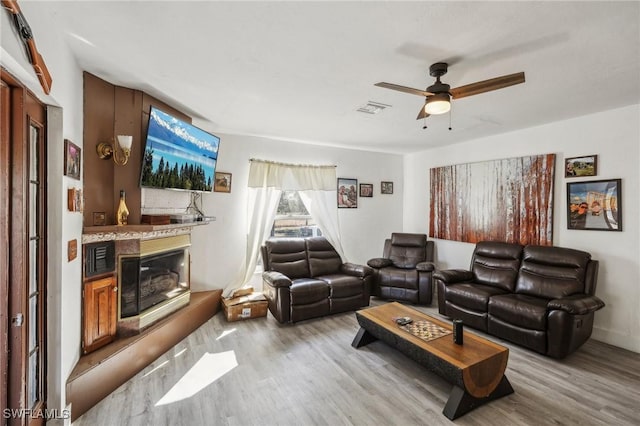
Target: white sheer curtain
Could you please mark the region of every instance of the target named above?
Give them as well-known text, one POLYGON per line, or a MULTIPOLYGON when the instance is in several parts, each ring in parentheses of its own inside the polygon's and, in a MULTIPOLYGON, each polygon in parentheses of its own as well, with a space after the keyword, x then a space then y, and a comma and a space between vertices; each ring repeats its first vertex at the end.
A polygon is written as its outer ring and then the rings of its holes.
POLYGON ((250 281, 255 270, 257 260, 262 242, 268 238, 276 215, 277 207, 281 194, 283 190, 298 190, 302 200, 310 214, 314 218, 323 234, 344 260, 343 249, 340 242, 340 230, 337 211, 337 199, 335 166, 297 165, 271 162, 259 160, 251 160, 249 175, 248 220, 247 246, 244 271, 225 290, 223 296, 228 297, 238 288, 250 281))
MULTIPOLYGON (((302 201, 310 214, 314 219, 325 237, 333 246, 344 262, 345 261, 344 250, 341 244, 341 235, 337 212, 337 192, 334 184, 334 188, 330 190, 304 190, 299 192, 302 201)), ((333 173, 335 177, 335 169, 333 173)), ((334 182, 336 181, 334 176, 334 182)))
POLYGON ((248 203, 249 207, 248 222, 247 251, 246 268, 241 286, 250 281, 255 270, 261 244, 265 239, 269 237, 276 214, 277 206, 281 196, 282 190, 274 187, 268 187, 264 188, 249 188, 248 203))

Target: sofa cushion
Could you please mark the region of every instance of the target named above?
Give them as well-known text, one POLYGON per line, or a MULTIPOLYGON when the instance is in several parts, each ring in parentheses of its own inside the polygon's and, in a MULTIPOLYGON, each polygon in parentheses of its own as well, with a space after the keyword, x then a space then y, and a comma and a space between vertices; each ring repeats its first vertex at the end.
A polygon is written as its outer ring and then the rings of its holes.
POLYGON ((490 242, 486 241, 477 243, 472 259, 471 267, 474 277, 474 281, 480 284, 492 286, 511 292, 514 290, 520 264, 522 252, 522 246, 518 244, 514 244, 501 242, 490 242))
POLYGON ((544 331, 547 327, 547 308, 548 300, 531 296, 519 294, 505 294, 491 297, 488 307, 489 317, 496 317, 503 321, 523 328, 544 331))
POLYGON ((386 286, 380 286, 375 289, 375 295, 385 299, 395 300, 402 301, 407 301, 413 303, 419 303, 419 289, 414 289, 402 288, 386 286))
POLYGON ((290 307, 291 322, 296 322, 312 318, 320 317, 330 314, 330 300, 327 298, 314 303, 306 304, 292 304, 290 307))
POLYGON ((309 304, 323 300, 328 299, 330 290, 329 291, 329 286, 325 281, 309 278, 302 278, 294 280, 290 288, 291 296, 291 305, 302 305, 309 304))
POLYGON ((403 269, 414 269, 417 264, 426 260, 426 242, 427 238, 425 234, 393 233, 391 239, 390 259, 395 267, 403 269))
POLYGON ((590 254, 582 251, 560 247, 538 246, 528 246, 524 248, 523 259, 515 289, 515 293, 530 295, 550 299, 558 299, 578 293, 584 293, 585 287, 585 277, 588 264, 590 260, 590 254))
POLYGON ((331 313, 336 313, 350 311, 358 309, 363 306, 366 306, 362 295, 353 296, 341 298, 330 298, 329 300, 331 313))
POLYGON ((414 269, 402 269, 394 267, 387 267, 377 271, 378 277, 378 284, 382 287, 390 287, 414 289, 418 289, 418 271, 414 269))
POLYGON ((363 292, 363 281, 356 277, 340 274, 334 274, 330 275, 324 275, 315 278, 326 282, 329 285, 331 298, 340 298, 358 295, 362 296, 363 292))
POLYGON ((533 350, 542 354, 547 354, 547 348, 548 334, 547 330, 536 330, 518 326, 508 321, 504 321, 489 314, 487 321, 488 327, 487 331, 491 334, 518 344, 533 350))
POLYGON ((445 295, 447 300, 461 307, 477 311, 487 312, 489 300, 492 296, 503 294, 507 292, 496 287, 473 283, 461 283, 450 285, 445 287, 445 295))
POLYGON ((447 316, 453 319, 458 319, 463 321, 464 326, 469 326, 482 331, 487 331, 487 325, 488 313, 485 311, 479 311, 459 306, 449 301, 445 301, 446 316, 447 316))
POLYGON ((309 277, 309 267, 305 242, 303 239, 283 238, 273 239, 265 241, 265 253, 268 259, 268 263, 271 270, 277 271, 292 279, 309 277))
POLYGON ((305 239, 308 256, 310 276, 315 277, 335 273, 339 271, 342 264, 342 261, 339 255, 331 244, 323 237, 312 237, 305 239))

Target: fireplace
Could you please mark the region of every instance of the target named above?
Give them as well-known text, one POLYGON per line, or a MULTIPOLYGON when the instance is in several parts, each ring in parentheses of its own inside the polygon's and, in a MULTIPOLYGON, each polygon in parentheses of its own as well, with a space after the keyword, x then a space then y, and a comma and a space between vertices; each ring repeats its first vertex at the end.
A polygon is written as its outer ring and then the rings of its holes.
POLYGON ((122 254, 118 255, 118 286, 119 290, 118 317, 118 333, 122 335, 132 334, 141 330, 189 303, 190 298, 189 269, 189 256, 190 238, 188 234, 140 241, 138 252, 122 254))

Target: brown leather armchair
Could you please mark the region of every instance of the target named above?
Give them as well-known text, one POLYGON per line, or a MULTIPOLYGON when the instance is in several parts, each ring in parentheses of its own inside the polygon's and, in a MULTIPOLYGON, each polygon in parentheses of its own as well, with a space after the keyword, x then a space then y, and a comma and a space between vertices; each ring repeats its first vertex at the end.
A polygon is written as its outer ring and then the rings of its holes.
POLYGON ((311 237, 309 238, 288 238, 268 239, 261 248, 264 268, 263 277, 263 291, 269 303, 269 310, 279 323, 295 322, 311 318, 358 309, 369 305, 371 280, 373 271, 366 266, 343 262, 333 246, 323 237, 311 237))
POLYGON ((384 244, 383 257, 369 260, 367 264, 374 269, 374 274, 372 290, 372 295, 383 298, 414 303, 424 305, 430 305, 432 301, 433 286, 432 281, 432 274, 435 268, 433 263, 434 253, 434 241, 427 241, 426 234, 393 233, 390 239, 386 239, 384 244))

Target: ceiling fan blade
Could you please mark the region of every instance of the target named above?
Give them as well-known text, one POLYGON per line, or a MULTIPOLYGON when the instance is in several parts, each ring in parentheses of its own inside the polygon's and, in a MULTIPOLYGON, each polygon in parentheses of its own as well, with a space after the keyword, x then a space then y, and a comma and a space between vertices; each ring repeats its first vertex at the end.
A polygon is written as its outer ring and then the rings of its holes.
POLYGON ((386 88, 407 93, 426 97, 434 94, 429 92, 408 87, 384 82, 380 82, 375 84, 375 86, 386 88))
POLYGON ((525 82, 525 77, 524 72, 521 72, 494 78, 470 84, 452 89, 449 91, 453 98, 456 99, 479 94, 507 87, 525 82))
POLYGON ((427 113, 426 113, 424 105, 423 106, 422 108, 421 108, 419 113, 416 119, 417 120, 418 120, 429 117, 431 115, 427 113))

